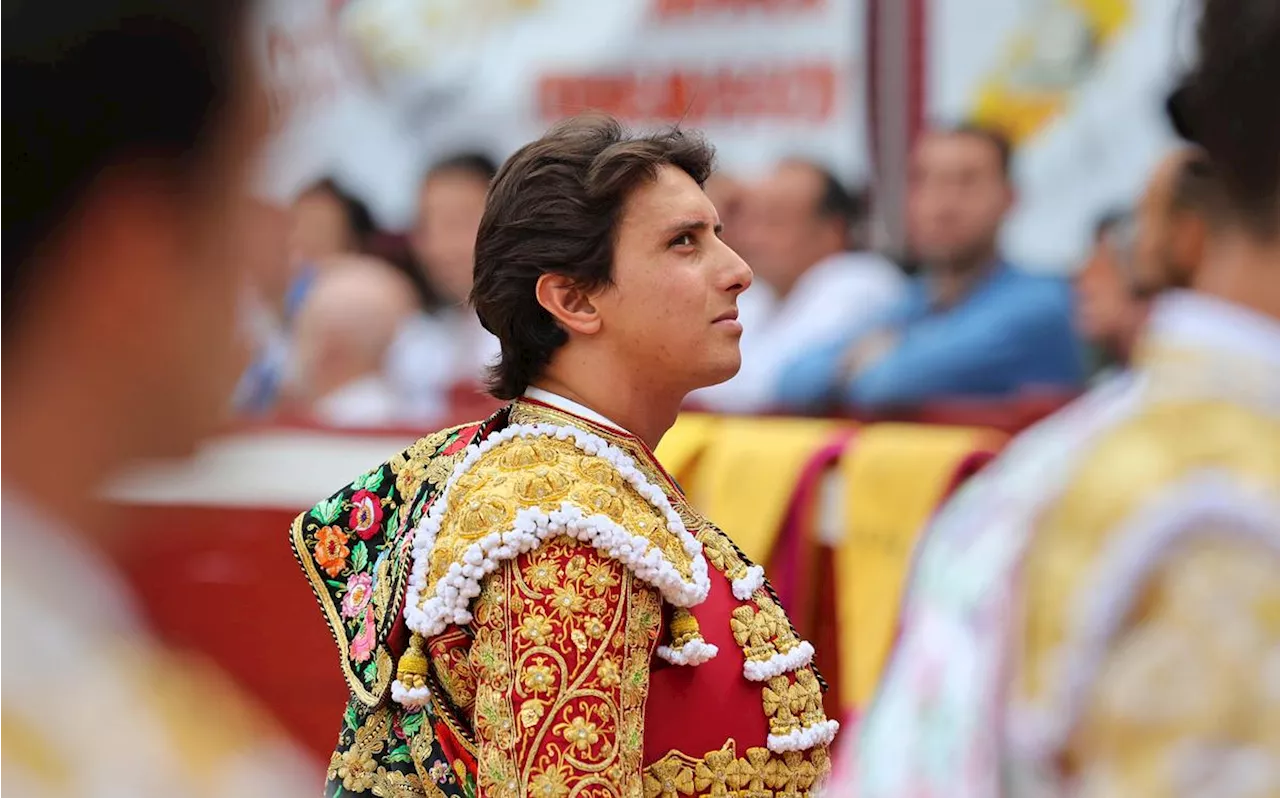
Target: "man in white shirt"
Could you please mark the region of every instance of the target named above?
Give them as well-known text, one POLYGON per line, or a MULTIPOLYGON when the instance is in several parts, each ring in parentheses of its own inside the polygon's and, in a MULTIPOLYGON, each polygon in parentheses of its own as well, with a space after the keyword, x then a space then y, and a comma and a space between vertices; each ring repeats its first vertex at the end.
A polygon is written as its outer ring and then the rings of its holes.
POLYGON ((693 393, 689 401, 709 409, 730 412, 751 412, 767 410, 784 366, 802 352, 850 327, 885 312, 903 296, 906 282, 898 267, 874 253, 848 251, 858 243, 855 229, 865 215, 864 201, 847 190, 831 172, 816 163, 789 159, 779 164, 767 178, 752 188, 744 201, 740 230, 729 231, 760 280, 739 302, 743 327, 743 368, 732 381, 693 393))

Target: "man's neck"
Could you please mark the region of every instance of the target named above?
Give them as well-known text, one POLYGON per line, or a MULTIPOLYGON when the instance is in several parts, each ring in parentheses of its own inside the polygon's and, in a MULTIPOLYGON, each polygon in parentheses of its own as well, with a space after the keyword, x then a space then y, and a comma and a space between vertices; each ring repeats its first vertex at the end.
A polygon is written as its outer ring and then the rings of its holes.
POLYGON ((929 273, 929 284, 933 306, 941 309, 950 308, 962 302, 973 290, 996 266, 998 258, 994 250, 986 250, 977 256, 935 265, 929 273))
POLYGON ((611 380, 601 377, 583 379, 568 375, 549 372, 535 382, 535 386, 582 405, 609 419, 642 440, 651 449, 656 448, 664 434, 674 424, 684 397, 673 398, 661 396, 650 390, 642 391, 631 387, 624 380, 611 380))
POLYGON ((1262 244, 1242 234, 1228 233, 1210 241, 1206 248, 1205 259, 1194 280, 1194 290, 1253 310, 1280 321, 1280 240, 1262 244))

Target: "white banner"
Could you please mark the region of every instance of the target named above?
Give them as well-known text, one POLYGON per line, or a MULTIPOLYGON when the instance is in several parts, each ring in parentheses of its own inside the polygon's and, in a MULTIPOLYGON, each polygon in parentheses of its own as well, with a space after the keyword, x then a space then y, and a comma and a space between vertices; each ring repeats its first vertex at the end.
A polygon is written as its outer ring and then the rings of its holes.
POLYGON ((1021 199, 1005 235, 1006 251, 1015 262, 1030 268, 1058 270, 1073 268, 1091 242, 1091 228, 1097 216, 1107 208, 1134 203, 1158 158, 1174 142, 1163 113, 1163 100, 1185 61, 1186 46, 1179 46, 1196 5, 1179 0, 932 0, 928 33, 928 116, 953 121, 974 117, 1002 126, 1017 138, 1016 175, 1021 199))
POLYGON ((590 107, 610 111, 640 129, 678 122, 704 130, 720 152, 722 167, 750 173, 785 155, 808 155, 825 161, 850 180, 868 173, 865 121, 863 0, 352 0, 347 3, 301 0, 291 6, 309 6, 310 20, 294 9, 293 24, 328 34, 296 35, 292 54, 326 41, 329 55, 292 59, 317 71, 310 85, 333 86, 324 115, 296 123, 274 155, 277 173, 287 175, 319 165, 368 198, 382 223, 399 227, 410 221, 421 171, 434 159, 465 149, 479 149, 501 159, 566 114, 590 107), (332 31, 339 29, 355 59, 332 51, 332 31), (349 67, 361 63, 361 80, 349 67))

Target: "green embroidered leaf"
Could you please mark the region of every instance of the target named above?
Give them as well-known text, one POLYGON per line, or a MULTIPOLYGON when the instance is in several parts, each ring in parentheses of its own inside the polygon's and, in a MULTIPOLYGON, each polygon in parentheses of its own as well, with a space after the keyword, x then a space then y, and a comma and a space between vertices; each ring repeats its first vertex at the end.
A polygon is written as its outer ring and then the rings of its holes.
POLYGON ((358 725, 357 711, 353 704, 349 704, 344 714, 344 721, 346 728, 353 731, 357 729, 358 725))
POLYGON ((389 539, 399 531, 399 521, 402 505, 397 505, 390 515, 389 515, 384 523, 384 529, 388 538, 389 539))
POLYGON ((425 716, 425 712, 419 712, 407 716, 402 720, 401 727, 407 736, 411 737, 417 734, 421 729, 425 716))
POLYGON ((412 761, 411 755, 407 744, 403 744, 391 750, 385 757, 384 761, 388 763, 403 763, 412 761))
POLYGON ((376 660, 371 660, 366 666, 363 671, 362 676, 364 680, 371 683, 376 681, 378 669, 376 660))
POLYGON ((329 525, 333 523, 338 518, 341 513, 342 507, 342 499, 340 495, 331 498, 320 503, 313 509, 312 513, 322 524, 329 525))
POLYGON ((336 580, 330 579, 326 579, 325 582, 331 587, 345 591, 346 587, 345 583, 336 580))
POLYGON ((362 489, 372 491, 377 491, 383 483, 384 475, 382 467, 378 467, 363 475, 356 480, 353 486, 358 490, 362 489))
POLYGON ((354 571, 358 572, 364 570, 368 564, 368 550, 364 541, 358 541, 351 550, 351 566, 354 571))

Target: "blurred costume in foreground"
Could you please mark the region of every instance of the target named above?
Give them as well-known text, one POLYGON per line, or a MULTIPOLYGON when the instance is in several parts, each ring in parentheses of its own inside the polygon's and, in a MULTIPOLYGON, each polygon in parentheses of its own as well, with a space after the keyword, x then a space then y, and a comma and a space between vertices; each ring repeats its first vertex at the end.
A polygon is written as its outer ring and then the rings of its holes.
POLYGON ((548 309, 544 324, 574 329, 566 341, 534 380, 573 380, 602 407, 618 403, 622 389, 612 376, 590 379, 618 361, 602 327, 575 325, 582 317, 632 312, 611 294, 592 294, 588 311, 575 281, 562 281, 576 317, 550 293, 559 273, 533 272, 520 293, 502 271, 517 260, 497 254, 501 241, 556 268, 571 262, 504 219, 508 216, 533 230, 575 224, 587 206, 605 222, 592 228, 600 241, 613 234, 606 203, 626 204, 616 251, 594 259, 632 289, 616 296, 693 297, 706 318, 675 314, 665 329, 649 315, 639 317, 655 337, 681 331, 698 337, 697 351, 679 347, 633 352, 637 368, 668 351, 688 362, 711 353, 722 360, 688 379, 704 385, 737 369, 739 326, 711 322, 750 282, 750 270, 712 232, 715 210, 699 189, 711 162, 709 148, 681 132, 629 141, 613 121, 571 120, 515 155, 495 181, 478 244, 476 310, 503 340, 502 392, 524 394, 487 421, 435 433, 296 519, 292 542, 334 634, 352 696, 329 772, 330 794, 536 796, 808 795, 829 767, 828 747, 839 725, 825 716, 812 645, 798 638, 759 566, 749 562, 728 537, 693 510, 644 442, 662 436, 689 388, 662 394, 643 376, 652 393, 632 417, 639 420, 659 401, 671 411, 645 438, 562 394, 520 383, 518 337, 499 320, 515 302, 548 309), (573 210, 528 221, 526 206, 548 207, 544 194, 587 193, 586 166, 616 178, 593 207, 571 196, 573 210), (652 268, 655 257, 682 265, 693 278, 672 288, 669 268, 652 268), (631 240, 657 245, 657 256, 629 257, 631 240), (573 370, 595 352, 602 358, 600 369, 573 370))
POLYGON ((6 488, 3 517, 5 539, 3 619, 5 662, 3 774, 5 793, 24 796, 252 796, 303 796, 315 764, 301 757, 221 674, 199 660, 168 651, 153 640, 129 600, 128 589, 115 578, 116 569, 70 531, 6 488))
POLYGON ((1190 290, 1168 291, 1157 300, 1128 372, 1013 443, 1001 459, 961 491, 929 530, 917 559, 901 640, 876 700, 838 763, 842 796, 1272 796, 1280 794, 1280 345, 1280 154, 1280 112, 1261 102, 1280 63, 1280 8, 1269 2, 1209 0, 1201 26, 1202 68, 1192 83, 1197 133, 1215 183, 1203 210, 1210 232, 1190 290))

